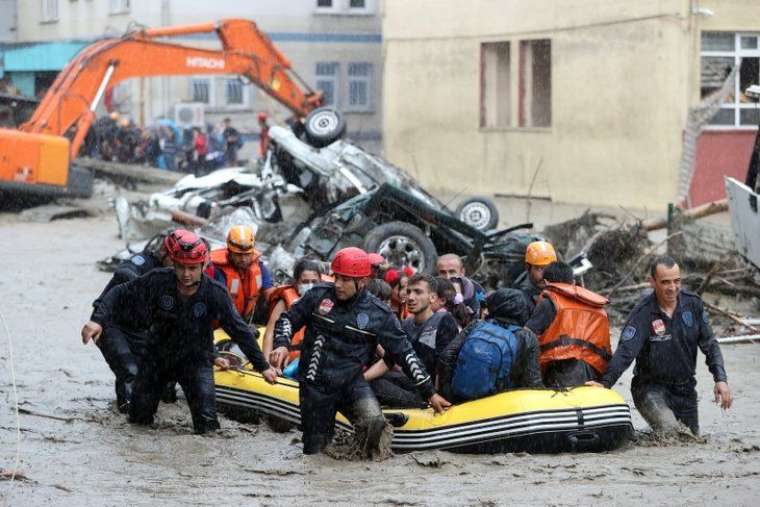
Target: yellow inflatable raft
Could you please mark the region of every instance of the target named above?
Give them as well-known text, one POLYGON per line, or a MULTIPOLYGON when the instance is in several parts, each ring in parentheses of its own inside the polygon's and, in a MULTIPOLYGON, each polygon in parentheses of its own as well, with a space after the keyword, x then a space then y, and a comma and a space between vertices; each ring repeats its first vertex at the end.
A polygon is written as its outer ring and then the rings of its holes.
MULTIPOLYGON (((583 451, 598 452, 617 448, 628 439, 632 430, 630 408, 620 395, 609 389, 586 387, 578 387, 569 390, 537 389, 517 389, 451 407, 446 413, 437 416, 432 409, 387 409, 383 412, 394 427, 392 446, 394 451, 409 451, 431 449, 442 449, 479 453, 514 452, 549 453, 569 451, 583 451)), ((268 384, 261 375, 246 368, 215 372, 217 403, 221 409, 230 408, 238 412, 243 408, 300 425, 299 395, 298 382, 281 377, 275 385, 268 384)), ((351 431, 350 422, 342 415, 338 414, 337 427, 351 431)), ((225 348, 223 339, 216 344, 225 348)))

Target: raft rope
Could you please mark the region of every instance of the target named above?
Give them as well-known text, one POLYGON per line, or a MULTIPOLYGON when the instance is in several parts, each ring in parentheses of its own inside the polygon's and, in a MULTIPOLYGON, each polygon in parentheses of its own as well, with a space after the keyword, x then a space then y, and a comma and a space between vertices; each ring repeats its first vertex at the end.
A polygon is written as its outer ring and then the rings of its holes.
POLYGON ((15 480, 20 462, 21 438, 19 408, 19 404, 14 365, 13 346, 12 338, 4 316, 0 310, 0 319, 2 322, 6 335, 8 344, 9 356, 8 361, 10 366, 12 389, 14 397, 17 439, 16 444, 15 464, 11 472, 11 476, 9 482, 10 488, 15 480))

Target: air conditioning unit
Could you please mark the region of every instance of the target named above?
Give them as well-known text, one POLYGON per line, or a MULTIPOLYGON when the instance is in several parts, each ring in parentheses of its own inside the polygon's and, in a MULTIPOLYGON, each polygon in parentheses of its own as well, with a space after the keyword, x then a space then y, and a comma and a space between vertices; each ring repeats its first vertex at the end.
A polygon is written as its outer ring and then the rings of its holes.
POLYGON ((205 104, 201 103, 180 103, 175 105, 174 112, 174 121, 179 128, 204 127, 205 125, 205 104))

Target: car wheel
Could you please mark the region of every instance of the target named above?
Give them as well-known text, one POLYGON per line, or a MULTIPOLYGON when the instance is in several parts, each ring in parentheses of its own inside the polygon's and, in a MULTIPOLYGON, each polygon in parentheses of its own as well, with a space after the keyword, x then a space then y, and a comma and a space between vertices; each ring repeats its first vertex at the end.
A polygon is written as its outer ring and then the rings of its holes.
POLYGON ((371 230, 365 238, 363 247, 369 252, 376 252, 382 254, 393 266, 410 266, 418 272, 432 272, 437 258, 437 251, 431 240, 416 226, 403 222, 390 222, 378 226, 371 230))
POLYGON ((496 228, 499 221, 499 214, 495 205, 491 199, 480 196, 465 199, 458 207, 456 211, 456 216, 465 223, 478 230, 484 232, 496 228))
POLYGON ((304 121, 304 126, 306 139, 311 145, 319 148, 324 147, 336 141, 342 137, 346 130, 346 123, 341 113, 333 109, 324 107, 316 109, 307 115, 304 121))

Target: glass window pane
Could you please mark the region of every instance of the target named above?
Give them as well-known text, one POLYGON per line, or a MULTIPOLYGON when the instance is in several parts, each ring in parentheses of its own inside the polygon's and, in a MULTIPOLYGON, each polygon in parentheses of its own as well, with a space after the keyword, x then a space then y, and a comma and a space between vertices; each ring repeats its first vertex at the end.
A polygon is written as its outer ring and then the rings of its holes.
POLYGON ((364 0, 350 0, 350 5, 349 3, 350 8, 356 8, 361 9, 365 8, 366 1, 364 0))
POLYGON ((760 84, 760 58, 754 57, 746 57, 742 59, 739 74, 739 80, 740 102, 744 103, 755 102, 757 101, 755 99, 751 99, 744 94, 745 90, 750 86, 760 84))
POLYGON ((760 109, 754 108, 750 109, 740 109, 740 124, 746 126, 758 126, 760 123, 760 109))
POLYGON ((209 85, 208 81, 194 81, 192 86, 193 98, 193 102, 209 103, 209 85))
POLYGON ((321 76, 331 76, 337 74, 338 67, 338 63, 334 62, 318 62, 316 65, 316 75, 321 76))
MULTIPOLYGON (((731 72, 735 62, 734 57, 701 57, 701 97, 704 98, 714 93, 719 90, 728 76, 731 72)), ((733 92, 726 100, 727 103, 734 103, 733 92)))
POLYGON ((367 83, 363 81, 352 81, 349 85, 349 104, 353 106, 365 106, 368 104, 367 87, 367 83))
POLYGON ((734 118, 735 110, 733 109, 720 109, 716 115, 708 122, 712 125, 735 125, 735 116, 734 118))
POLYGON ((235 79, 230 79, 232 80, 227 80, 226 87, 227 104, 243 104, 243 91, 242 84, 239 80, 235 79))
POLYGON ((365 77, 369 75, 370 68, 370 64, 366 63, 350 63, 348 67, 348 75, 351 76, 365 76, 365 77))
POLYGON ((741 38, 741 49, 758 49, 758 38, 753 36, 749 37, 743 36, 741 38))
POLYGON ((325 8, 329 8, 332 7, 332 0, 317 0, 317 7, 325 8))
POLYGON ((735 34, 731 32, 703 32, 701 36, 701 47, 702 51, 735 51, 735 34))
POLYGON ((319 80, 316 83, 317 89, 323 91, 324 105, 334 105, 335 95, 335 87, 333 81, 319 80))

